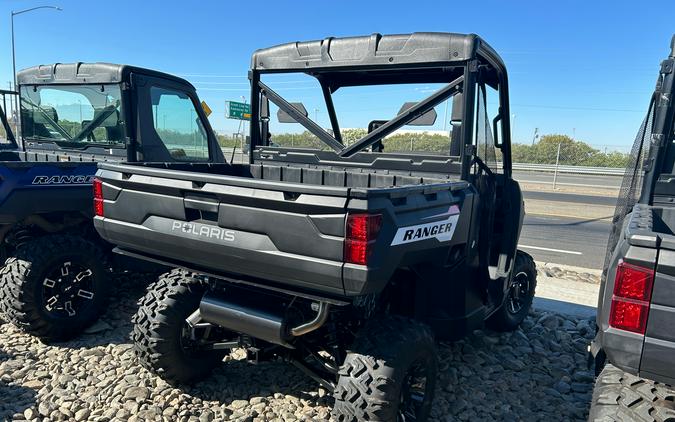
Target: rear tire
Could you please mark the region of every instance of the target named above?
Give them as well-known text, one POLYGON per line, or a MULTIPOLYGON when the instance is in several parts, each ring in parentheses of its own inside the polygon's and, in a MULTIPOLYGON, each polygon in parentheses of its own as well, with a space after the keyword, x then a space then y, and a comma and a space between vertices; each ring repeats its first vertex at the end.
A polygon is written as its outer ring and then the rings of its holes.
POLYGON ((493 330, 503 332, 516 330, 529 313, 535 293, 537 281, 537 275, 536 266, 532 257, 526 253, 518 250, 516 256, 513 270, 512 271, 513 278, 505 300, 501 307, 486 320, 487 327, 493 330))
POLYGON ((187 319, 197 308, 208 286, 204 280, 185 270, 175 269, 160 276, 157 281, 149 286, 146 294, 139 302, 139 309, 132 319, 134 326, 132 333, 134 348, 141 364, 168 382, 175 384, 195 382, 211 374, 212 370, 221 363, 228 350, 193 351, 185 347, 183 332, 187 319))
POLYGON ((97 320, 106 307, 109 287, 106 260, 102 251, 93 243, 82 238, 70 235, 52 235, 35 239, 19 247, 14 255, 6 260, 5 266, 0 273, 0 283, 2 306, 8 320, 25 332, 37 336, 43 342, 63 341, 78 335, 87 327, 97 320))
POLYGON ((589 416, 589 421, 615 421, 662 422, 675 422, 675 390, 670 386, 631 375, 608 363, 598 377, 595 386, 589 416))
POLYGON ((430 414, 438 368, 436 348, 431 331, 428 326, 407 318, 390 316, 369 321, 359 333, 340 370, 338 382, 334 393, 335 403, 332 413, 334 419, 341 422, 352 421, 379 421, 394 422, 398 420, 415 421, 425 421, 430 414), (400 412, 409 412, 414 414, 414 418, 409 415, 404 419, 400 419, 400 412))

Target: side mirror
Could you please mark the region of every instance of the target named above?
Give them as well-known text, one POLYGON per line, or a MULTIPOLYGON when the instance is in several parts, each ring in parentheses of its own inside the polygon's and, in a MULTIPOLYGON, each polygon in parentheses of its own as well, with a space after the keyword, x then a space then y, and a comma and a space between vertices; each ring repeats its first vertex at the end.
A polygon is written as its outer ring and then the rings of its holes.
MULTIPOLYGON (((119 124, 120 116, 118 110, 111 111, 113 112, 108 112, 106 118, 98 126, 105 127, 117 127, 119 124)), ((94 112, 94 119, 95 119, 107 111, 104 109, 96 109, 94 112)))
POLYGON ((58 122, 58 116, 55 108, 46 106, 40 109, 33 109, 32 115, 34 123, 39 124, 49 124, 52 122, 58 122))
MULTIPOLYGON (((436 110, 432 108, 426 112, 421 116, 408 123, 408 125, 415 126, 432 126, 435 122, 437 118, 436 110)), ((398 112, 399 115, 407 110, 417 104, 417 102, 405 102, 398 112)))
MULTIPOLYGON (((298 122, 294 119, 287 113, 280 108, 277 112, 277 116, 279 123, 296 123, 298 122)), ((308 112, 302 102, 292 102, 291 105, 295 108, 303 115, 306 117, 308 116, 308 112)))

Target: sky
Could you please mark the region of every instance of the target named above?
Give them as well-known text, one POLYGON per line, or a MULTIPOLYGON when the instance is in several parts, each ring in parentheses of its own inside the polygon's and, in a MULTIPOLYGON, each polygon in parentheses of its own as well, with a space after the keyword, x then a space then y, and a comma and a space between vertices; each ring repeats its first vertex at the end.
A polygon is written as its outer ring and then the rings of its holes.
MULTIPOLYGON (((641 2, 617 0, 504 1, 488 0, 468 2, 434 1, 292 1, 225 2, 204 0, 199 2, 119 0, 112 2, 61 0, 0 0, 0 84, 4 89, 12 79, 10 12, 41 5, 58 5, 63 11, 39 10, 15 16, 16 69, 55 62, 96 61, 133 64, 183 76, 196 86, 200 97, 214 110, 210 123, 218 132, 237 132, 239 121, 224 119, 225 101, 247 99, 250 93, 246 76, 253 50, 287 42, 379 33, 390 34, 429 31, 476 33, 486 40, 504 58, 509 74, 514 142, 531 143, 536 127, 540 134, 567 134, 600 148, 628 150, 646 111, 661 61, 670 51, 675 3, 671 0, 641 2)), ((403 97, 394 99, 373 91, 373 95, 344 96, 341 105, 352 112, 344 114, 341 127, 358 127, 360 110, 384 113, 384 107, 399 109, 403 97)), ((311 116, 327 127, 327 117, 312 86, 298 77, 279 80, 282 94, 291 100, 304 102, 311 116)))

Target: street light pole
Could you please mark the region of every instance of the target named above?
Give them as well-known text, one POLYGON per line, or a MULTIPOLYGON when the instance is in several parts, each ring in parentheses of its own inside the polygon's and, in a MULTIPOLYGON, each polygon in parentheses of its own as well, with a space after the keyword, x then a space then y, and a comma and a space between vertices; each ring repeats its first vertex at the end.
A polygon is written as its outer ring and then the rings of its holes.
MULTIPOLYGON (((47 6, 39 6, 21 10, 17 11, 11 11, 11 32, 12 54, 12 64, 14 87, 14 91, 18 90, 17 86, 18 82, 16 70, 15 49, 14 21, 14 16, 25 13, 40 9, 53 9, 57 11, 62 11, 61 7, 53 6, 47 6)), ((18 94, 15 98, 15 107, 14 111, 15 117, 15 130, 18 134, 19 104, 18 94)))

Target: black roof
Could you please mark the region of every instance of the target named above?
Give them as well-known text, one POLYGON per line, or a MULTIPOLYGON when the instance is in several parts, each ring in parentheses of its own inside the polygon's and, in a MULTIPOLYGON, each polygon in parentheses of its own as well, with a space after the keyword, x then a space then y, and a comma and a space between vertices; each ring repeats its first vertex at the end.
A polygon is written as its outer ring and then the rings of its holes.
POLYGON ((17 75, 18 85, 47 84, 98 84, 119 83, 128 80, 129 73, 137 73, 172 80, 192 86, 189 82, 181 78, 165 73, 134 66, 108 63, 78 63, 57 63, 45 65, 40 65, 21 70, 17 75))
POLYGON ((475 34, 465 34, 430 32, 417 32, 410 34, 384 35, 376 33, 369 36, 363 36, 340 38, 328 38, 321 40, 288 43, 258 50, 252 56, 252 69, 263 72, 286 71, 302 71, 310 73, 320 70, 328 71, 343 68, 359 68, 372 67, 385 68, 406 66, 415 67, 425 65, 459 65, 463 62, 477 58, 484 58, 500 71, 505 68, 502 59, 485 41, 475 34))

